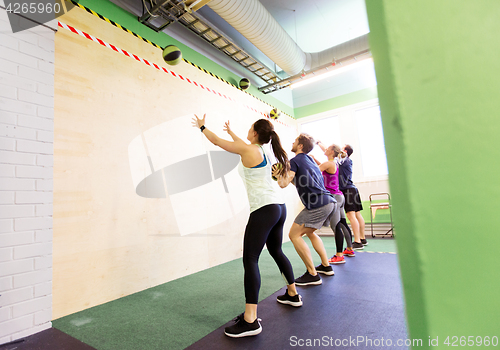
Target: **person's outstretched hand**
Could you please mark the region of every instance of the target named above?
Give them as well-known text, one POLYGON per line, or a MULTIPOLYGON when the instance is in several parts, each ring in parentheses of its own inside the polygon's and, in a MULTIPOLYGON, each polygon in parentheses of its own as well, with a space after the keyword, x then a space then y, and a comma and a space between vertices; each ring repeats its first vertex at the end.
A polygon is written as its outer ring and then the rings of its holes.
POLYGON ((192 124, 194 127, 201 128, 201 126, 205 125, 205 120, 206 114, 204 114, 202 119, 198 118, 198 117, 195 113, 195 118, 192 119, 192 124))
POLYGON ((230 124, 228 120, 224 125, 224 131, 225 131, 229 134, 231 131, 230 124))

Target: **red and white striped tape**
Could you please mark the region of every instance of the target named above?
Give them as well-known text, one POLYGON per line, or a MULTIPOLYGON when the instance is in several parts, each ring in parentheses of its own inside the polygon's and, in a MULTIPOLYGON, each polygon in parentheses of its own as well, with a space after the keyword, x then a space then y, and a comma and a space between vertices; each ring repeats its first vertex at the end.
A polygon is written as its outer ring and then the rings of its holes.
MULTIPOLYGON (((149 66, 153 67, 157 69, 196 86, 202 89, 224 98, 233 102, 238 103, 235 99, 200 84, 193 80, 176 73, 170 70, 151 62, 136 55, 128 52, 104 41, 80 30, 61 22, 57 22, 59 26, 88 39, 101 45, 113 50, 126 56, 132 58, 149 66)), ((243 106, 265 117, 269 118, 269 115, 267 113, 261 112, 250 106, 243 104, 243 106)), ((278 120, 274 120, 274 121, 284 125, 288 125, 278 120)))

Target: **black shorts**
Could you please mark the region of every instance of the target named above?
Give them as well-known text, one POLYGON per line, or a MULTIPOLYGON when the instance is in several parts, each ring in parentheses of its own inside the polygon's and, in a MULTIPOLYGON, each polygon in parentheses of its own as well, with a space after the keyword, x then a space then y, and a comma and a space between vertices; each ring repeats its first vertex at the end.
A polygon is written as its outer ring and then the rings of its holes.
POLYGON ((346 213, 352 211, 357 212, 363 210, 363 209, 361 201, 358 190, 354 187, 355 188, 348 188, 342 191, 344 195, 345 199, 345 203, 344 208, 346 213))

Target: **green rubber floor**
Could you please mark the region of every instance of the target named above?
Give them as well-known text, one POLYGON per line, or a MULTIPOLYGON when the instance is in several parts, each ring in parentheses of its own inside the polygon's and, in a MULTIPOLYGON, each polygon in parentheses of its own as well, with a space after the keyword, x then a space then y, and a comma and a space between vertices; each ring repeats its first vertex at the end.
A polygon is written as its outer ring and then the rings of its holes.
MULTIPOLYGON (((92 308, 54 320, 52 326, 99 350, 128 350, 183 349, 220 327, 236 316, 244 311, 243 268, 241 258, 217 266, 92 308)), ((276 265, 268 253, 264 250, 259 263, 262 280, 260 294, 260 301, 284 287, 285 283, 276 265)), ((391 238, 367 238, 369 243, 365 250, 356 254, 365 254, 369 252, 396 252, 395 240, 391 238)), ((283 250, 291 262, 296 276, 302 275, 306 270, 290 241, 283 245, 283 250)), ((331 257, 335 252, 335 244, 333 236, 322 236, 326 251, 331 257)), ((314 264, 320 264, 318 256, 313 253, 314 264)))

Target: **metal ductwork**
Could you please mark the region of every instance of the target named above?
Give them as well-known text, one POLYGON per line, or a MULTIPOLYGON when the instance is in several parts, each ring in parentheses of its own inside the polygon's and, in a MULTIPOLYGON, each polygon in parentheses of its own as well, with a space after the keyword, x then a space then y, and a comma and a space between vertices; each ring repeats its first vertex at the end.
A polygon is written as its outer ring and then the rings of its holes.
POLYGON ((367 51, 369 51, 368 34, 356 38, 317 53, 306 53, 307 60, 305 70, 312 70, 318 67, 334 62, 339 62, 348 57, 363 54, 367 51))
MULTIPOLYGON (((156 31, 161 31, 172 23, 179 23, 248 70, 267 84, 258 89, 265 94, 287 87, 292 84, 371 56, 367 34, 320 52, 310 53, 305 53, 286 32, 258 0, 153 0, 154 5, 146 11, 142 10, 139 21, 156 31), (288 76, 278 73, 273 69, 252 56, 208 21, 193 12, 206 3, 216 14, 228 23, 284 71, 288 76)), ((127 2, 136 0, 111 0, 127 2)), ((134 11, 141 13, 139 8, 134 11)))
POLYGON ((280 25, 276 21, 262 4, 257 0, 213 0, 207 4, 216 13, 237 30, 289 75, 294 75, 302 71, 306 65, 306 55, 280 25))
POLYGON ((343 58, 365 52, 369 50, 368 35, 362 36, 323 51, 314 53, 304 53, 295 42, 285 31, 258 0, 213 0, 207 5, 222 18, 237 30, 289 75, 293 76, 305 71, 310 71, 335 61, 341 61, 343 58))

